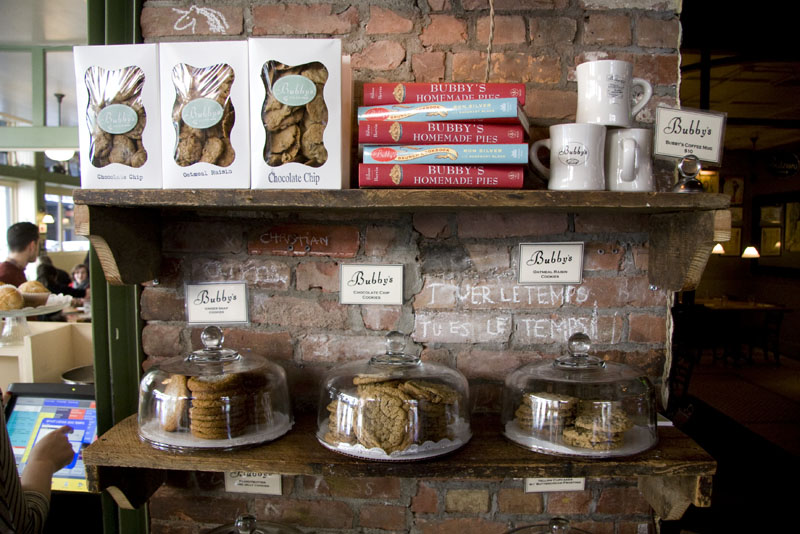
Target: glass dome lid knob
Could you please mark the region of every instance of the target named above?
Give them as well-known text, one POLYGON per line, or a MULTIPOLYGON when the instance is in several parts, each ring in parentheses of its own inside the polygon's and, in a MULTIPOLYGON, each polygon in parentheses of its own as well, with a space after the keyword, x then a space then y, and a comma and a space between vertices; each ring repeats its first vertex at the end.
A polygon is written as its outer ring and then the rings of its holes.
POLYGON ((215 325, 211 325, 204 328, 201 334, 201 341, 203 344, 203 348, 192 353, 189 357, 190 361, 201 362, 206 362, 227 361, 239 358, 239 353, 235 350, 223 348, 224 335, 221 328, 215 325))
POLYGON ((605 362, 601 359, 588 354, 591 347, 591 339, 584 333, 580 332, 572 335, 568 340, 567 347, 569 354, 558 358, 554 361, 554 366, 565 368, 600 368, 605 367, 605 362))
POLYGON ((251 515, 246 514, 238 516, 234 524, 235 532, 238 534, 250 534, 256 532, 257 524, 257 518, 251 515))
POLYGON ((419 362, 419 357, 405 352, 407 341, 407 336, 401 332, 397 331, 391 331, 386 336, 386 353, 371 358, 370 363, 375 364, 402 365, 415 364, 419 362))
POLYGON ((222 329, 217 326, 212 325, 204 328, 201 334, 201 341, 206 350, 219 350, 222 346, 224 339, 224 335, 222 329))

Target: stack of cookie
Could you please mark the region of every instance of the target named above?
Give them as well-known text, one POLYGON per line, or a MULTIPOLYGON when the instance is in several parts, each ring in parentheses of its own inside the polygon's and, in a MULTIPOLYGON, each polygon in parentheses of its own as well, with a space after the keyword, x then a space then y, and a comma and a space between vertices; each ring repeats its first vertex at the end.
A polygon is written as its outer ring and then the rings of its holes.
POLYGON ((369 449, 378 447, 388 454, 404 450, 413 444, 420 444, 428 441, 437 442, 449 437, 448 427, 455 419, 454 407, 460 399, 458 393, 447 385, 421 380, 391 380, 386 376, 360 375, 353 378, 355 390, 339 394, 327 407, 329 414, 328 431, 324 437, 325 441, 334 445, 345 443, 352 445, 358 443, 369 449))
POLYGON ((547 439, 552 439, 560 435, 566 426, 573 424, 577 410, 579 401, 576 397, 542 391, 540 392, 531 392, 523 394, 521 403, 515 412, 515 418, 519 427, 524 430, 530 431, 533 435, 547 439))
POLYGON ((622 409, 618 402, 608 401, 582 401, 579 407, 579 413, 572 427, 565 428, 562 437, 565 444, 581 448, 596 450, 613 450, 622 447, 624 442, 624 433, 633 427, 633 423, 622 409))
POLYGON ((199 376, 188 378, 187 386, 191 393, 191 405, 189 409, 190 429, 193 436, 204 439, 226 439, 236 437, 243 434, 248 423, 247 399, 248 395, 244 394, 244 382, 240 374, 223 374, 221 375, 199 376))

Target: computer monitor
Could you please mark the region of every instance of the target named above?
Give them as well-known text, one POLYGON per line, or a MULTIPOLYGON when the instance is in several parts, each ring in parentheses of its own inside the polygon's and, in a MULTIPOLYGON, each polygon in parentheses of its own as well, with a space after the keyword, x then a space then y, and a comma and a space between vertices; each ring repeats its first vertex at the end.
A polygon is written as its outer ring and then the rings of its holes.
POLYGON ((69 464, 54 474, 51 489, 56 492, 88 492, 86 473, 81 450, 96 440, 97 430, 96 406, 93 385, 84 385, 53 383, 14 383, 9 385, 8 392, 12 395, 5 411, 8 432, 19 473, 23 472, 33 445, 44 436, 64 425, 70 425, 73 429, 68 438, 75 452, 73 459, 69 464))

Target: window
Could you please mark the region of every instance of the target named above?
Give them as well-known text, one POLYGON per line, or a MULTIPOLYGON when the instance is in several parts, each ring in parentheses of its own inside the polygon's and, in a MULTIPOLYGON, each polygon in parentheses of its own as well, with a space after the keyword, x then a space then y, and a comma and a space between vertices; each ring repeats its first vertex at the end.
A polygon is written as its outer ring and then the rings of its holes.
POLYGON ((74 205, 71 188, 47 186, 45 197, 45 213, 52 216, 54 222, 47 225, 46 243, 45 247, 48 252, 89 250, 89 242, 86 238, 75 235, 74 218, 74 205))
POLYGON ((5 238, 8 227, 14 223, 16 218, 17 197, 17 191, 15 182, 0 179, 0 261, 2 261, 7 257, 8 253, 7 243, 5 238))

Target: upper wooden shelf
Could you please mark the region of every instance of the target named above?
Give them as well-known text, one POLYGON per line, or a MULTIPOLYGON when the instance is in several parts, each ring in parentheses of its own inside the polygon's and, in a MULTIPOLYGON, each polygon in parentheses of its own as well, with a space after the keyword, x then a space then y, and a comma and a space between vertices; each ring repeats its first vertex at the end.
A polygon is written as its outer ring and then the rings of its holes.
POLYGON ((657 501, 670 491, 681 498, 666 497, 673 512, 677 501, 708 506, 710 478, 716 471, 716 461, 684 434, 673 427, 659 427, 659 442, 655 448, 631 457, 602 459, 565 458, 535 453, 513 444, 501 435, 498 416, 473 416, 473 439, 463 447, 445 456, 418 462, 371 462, 335 453, 320 445, 315 437, 316 417, 311 413, 298 417, 293 430, 277 440, 261 446, 225 452, 211 451, 175 453, 156 450, 138 438, 136 415, 130 416, 101 436, 83 452, 90 490, 109 490, 119 503, 136 507, 155 491, 168 470, 181 470, 219 472, 240 470, 289 475, 312 475, 346 477, 377 476, 481 479, 543 477, 614 477, 637 476, 642 493, 665 513, 664 504, 657 501), (679 491, 664 488, 681 485, 679 491))
POLYGON ((728 196, 716 194, 642 193, 628 193, 601 191, 500 190, 394 189, 298 190, 99 190, 82 189, 74 192, 75 203, 94 206, 139 207, 183 209, 201 208, 231 210, 267 209, 272 210, 369 210, 376 209, 400 211, 459 210, 532 210, 566 212, 620 212, 663 213, 728 209, 729 201, 728 196))

